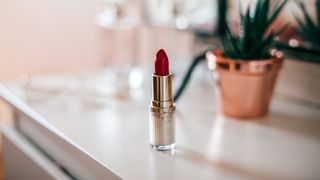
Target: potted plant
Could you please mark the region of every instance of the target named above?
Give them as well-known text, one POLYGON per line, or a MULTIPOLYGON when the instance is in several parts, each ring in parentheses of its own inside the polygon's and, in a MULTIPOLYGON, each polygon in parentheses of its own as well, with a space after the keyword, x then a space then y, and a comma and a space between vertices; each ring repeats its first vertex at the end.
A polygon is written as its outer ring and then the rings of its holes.
POLYGON ((279 15, 288 0, 277 1, 274 5, 270 0, 254 0, 244 13, 240 12, 240 27, 238 36, 234 35, 229 26, 226 27, 226 32, 222 39, 223 50, 216 50, 207 52, 206 57, 209 69, 214 71, 218 95, 223 113, 228 116, 240 118, 249 118, 262 116, 267 113, 278 73, 281 68, 283 60, 283 53, 272 48, 273 42, 276 36, 280 34, 285 29, 287 24, 275 31, 270 28, 272 24, 279 15))

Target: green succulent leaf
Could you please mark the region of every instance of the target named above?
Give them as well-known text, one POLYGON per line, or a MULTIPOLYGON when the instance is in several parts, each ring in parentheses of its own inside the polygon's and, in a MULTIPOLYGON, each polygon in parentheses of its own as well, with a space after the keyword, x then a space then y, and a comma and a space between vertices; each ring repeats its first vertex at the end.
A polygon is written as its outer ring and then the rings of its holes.
POLYGON ((320 47, 320 0, 316 0, 315 3, 316 12, 317 18, 316 16, 316 21, 313 21, 310 15, 307 11, 305 5, 301 2, 298 3, 298 7, 299 6, 301 10, 303 15, 304 21, 300 18, 296 16, 295 17, 296 20, 299 26, 299 29, 295 29, 295 30, 304 40, 308 42, 312 45, 318 47, 320 47))
POLYGON ((319 30, 320 22, 320 0, 316 0, 316 7, 317 21, 318 25, 317 23, 318 27, 318 31, 319 30))
POLYGON ((302 2, 301 1, 300 5, 304 15, 307 25, 308 28, 310 32, 314 33, 312 34, 317 34, 317 30, 316 26, 312 20, 310 16, 306 10, 306 9, 302 2))
POLYGON ((238 36, 234 35, 228 25, 225 36, 222 39, 222 44, 224 48, 224 54, 228 57, 234 59, 250 60, 254 60, 268 58, 268 50, 272 45, 274 38, 278 35, 283 32, 288 25, 283 26, 277 31, 272 31, 268 33, 271 25, 278 16, 288 0, 279 0, 273 8, 271 6, 271 0, 254 0, 254 3, 249 6, 244 13, 240 11, 240 27, 238 36))
POLYGON ((276 4, 278 5, 276 6, 274 11, 272 12, 270 17, 269 19, 269 23, 271 23, 277 18, 284 7, 286 5, 287 1, 288 0, 285 0, 276 4))

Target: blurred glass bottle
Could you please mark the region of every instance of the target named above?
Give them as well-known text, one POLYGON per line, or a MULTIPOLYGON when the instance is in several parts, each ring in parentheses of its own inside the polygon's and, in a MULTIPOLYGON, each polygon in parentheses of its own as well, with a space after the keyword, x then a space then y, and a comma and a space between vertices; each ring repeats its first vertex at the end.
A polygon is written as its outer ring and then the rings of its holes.
POLYGON ((86 79, 84 84, 87 96, 93 97, 94 96, 111 97, 119 100, 123 100, 127 99, 130 89, 135 88, 139 88, 142 84, 142 73, 139 74, 138 61, 137 53, 139 49, 139 43, 137 43, 139 38, 138 30, 140 21, 139 0, 100 0, 100 9, 95 19, 95 23, 100 27, 99 32, 100 43, 104 67, 94 75, 86 79), (132 81, 132 73, 134 77, 134 82, 129 82, 132 81))

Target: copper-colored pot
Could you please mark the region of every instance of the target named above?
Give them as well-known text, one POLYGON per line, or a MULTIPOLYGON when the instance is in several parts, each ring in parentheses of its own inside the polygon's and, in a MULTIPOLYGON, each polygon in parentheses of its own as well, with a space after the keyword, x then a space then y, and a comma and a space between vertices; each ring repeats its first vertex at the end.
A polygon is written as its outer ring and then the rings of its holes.
POLYGON ((276 50, 270 50, 270 58, 265 60, 245 60, 231 59, 225 58, 221 50, 216 50, 207 52, 206 57, 209 69, 212 70, 215 78, 218 96, 223 113, 228 116, 240 118, 248 118, 259 117, 267 114, 268 109, 279 70, 281 69, 283 60, 283 53, 276 50))

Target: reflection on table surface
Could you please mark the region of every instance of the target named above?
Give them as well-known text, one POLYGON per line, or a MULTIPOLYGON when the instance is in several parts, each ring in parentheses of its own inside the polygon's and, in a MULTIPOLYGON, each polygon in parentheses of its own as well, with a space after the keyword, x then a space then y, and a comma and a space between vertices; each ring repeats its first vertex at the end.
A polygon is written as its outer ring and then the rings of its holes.
POLYGON ((319 178, 320 159, 317 157, 320 152, 320 111, 318 107, 307 105, 278 95, 273 99, 269 115, 263 118, 248 120, 241 120, 225 117, 218 113, 219 107, 216 101, 212 85, 208 81, 191 85, 184 96, 177 104, 177 149, 172 153, 164 153, 152 151, 149 147, 148 140, 148 107, 150 99, 149 86, 135 90, 136 96, 131 95, 126 99, 119 101, 113 101, 107 96, 100 96, 97 100, 84 98, 83 93, 78 86, 68 83, 69 89, 59 94, 46 94, 47 99, 38 101, 28 101, 23 98, 23 88, 19 86, 10 86, 10 91, 19 96, 35 111, 43 117, 54 127, 94 157, 126 178, 140 179, 167 178, 171 177, 178 178, 199 178, 203 179, 222 178, 287 179, 319 178))

